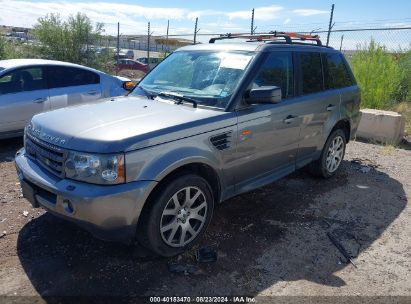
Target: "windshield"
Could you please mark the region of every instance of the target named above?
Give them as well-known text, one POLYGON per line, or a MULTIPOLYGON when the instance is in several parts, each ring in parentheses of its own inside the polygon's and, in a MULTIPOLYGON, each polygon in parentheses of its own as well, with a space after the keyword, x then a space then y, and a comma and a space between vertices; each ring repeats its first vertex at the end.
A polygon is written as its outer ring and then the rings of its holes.
POLYGON ((179 94, 196 100, 199 105, 222 108, 226 108, 227 105, 254 54, 253 52, 225 52, 195 51, 179 51, 172 54, 161 63, 141 81, 132 94, 142 95, 146 95, 150 94, 157 95, 162 92, 170 92, 179 94))

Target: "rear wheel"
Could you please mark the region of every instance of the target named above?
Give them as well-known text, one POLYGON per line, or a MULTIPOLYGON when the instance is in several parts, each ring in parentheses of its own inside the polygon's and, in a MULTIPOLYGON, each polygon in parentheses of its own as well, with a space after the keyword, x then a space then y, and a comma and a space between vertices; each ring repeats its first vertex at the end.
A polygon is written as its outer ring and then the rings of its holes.
POLYGON ((333 176, 339 169, 345 154, 346 142, 345 134, 343 130, 337 129, 331 133, 324 146, 320 159, 310 164, 310 170, 313 174, 327 178, 333 176))
POLYGON ((213 209, 214 201, 211 189, 207 182, 202 177, 192 174, 186 174, 168 182, 159 193, 152 198, 151 207, 142 218, 142 222, 140 226, 144 234, 142 244, 161 256, 172 256, 190 248, 199 240, 204 233, 211 219, 213 209))

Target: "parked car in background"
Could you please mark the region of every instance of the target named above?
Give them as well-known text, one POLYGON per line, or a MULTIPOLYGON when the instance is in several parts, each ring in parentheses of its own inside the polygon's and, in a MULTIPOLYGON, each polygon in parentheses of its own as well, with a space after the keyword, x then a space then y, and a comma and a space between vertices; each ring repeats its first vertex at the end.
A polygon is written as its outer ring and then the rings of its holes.
POLYGON ((129 59, 120 59, 115 65, 118 71, 125 70, 138 70, 143 72, 146 73, 148 72, 148 65, 140 62, 129 59))
MULTIPOLYGON (((155 58, 150 57, 149 60, 149 68, 150 70, 154 68, 157 64, 161 62, 163 60, 160 58, 155 58)), ((148 58, 146 57, 141 57, 136 60, 144 64, 148 64, 148 58)))
POLYGON ((122 50, 123 54, 124 52, 126 56, 128 59, 134 59, 134 51, 129 49, 127 50, 122 50))
POLYGON ((128 79, 109 75, 103 72, 79 65, 64 62, 35 59, 0 60, 0 138, 7 138, 22 135, 25 126, 35 114, 59 108, 98 101, 103 98, 124 95, 135 85, 130 83, 128 79))
POLYGON ((95 49, 95 54, 98 56, 106 56, 113 57, 115 53, 115 48, 109 47, 98 47, 96 48, 95 49))
POLYGON ((118 56, 119 59, 134 59, 134 52, 131 50, 120 50, 117 56, 117 51, 116 49, 115 51, 114 58, 116 61, 118 56))

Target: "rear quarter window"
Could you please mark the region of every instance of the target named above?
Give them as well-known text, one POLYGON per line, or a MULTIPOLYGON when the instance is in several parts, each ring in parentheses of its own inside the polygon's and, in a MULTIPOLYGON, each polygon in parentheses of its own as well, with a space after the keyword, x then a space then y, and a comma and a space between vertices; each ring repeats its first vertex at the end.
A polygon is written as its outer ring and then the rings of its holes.
POLYGON ((341 54, 335 53, 330 54, 323 54, 324 75, 325 89, 336 89, 346 87, 353 85, 352 80, 345 63, 341 54))

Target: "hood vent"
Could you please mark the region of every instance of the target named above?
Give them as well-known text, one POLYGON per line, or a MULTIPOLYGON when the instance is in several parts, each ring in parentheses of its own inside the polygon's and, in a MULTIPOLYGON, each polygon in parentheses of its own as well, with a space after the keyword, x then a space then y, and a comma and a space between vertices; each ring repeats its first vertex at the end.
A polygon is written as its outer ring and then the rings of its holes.
POLYGON ((220 134, 216 135, 210 138, 211 143, 219 150, 223 150, 228 148, 230 147, 232 132, 230 131, 231 132, 227 132, 220 134))

